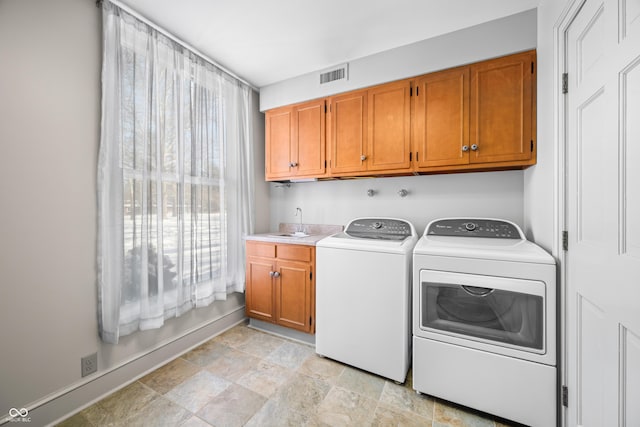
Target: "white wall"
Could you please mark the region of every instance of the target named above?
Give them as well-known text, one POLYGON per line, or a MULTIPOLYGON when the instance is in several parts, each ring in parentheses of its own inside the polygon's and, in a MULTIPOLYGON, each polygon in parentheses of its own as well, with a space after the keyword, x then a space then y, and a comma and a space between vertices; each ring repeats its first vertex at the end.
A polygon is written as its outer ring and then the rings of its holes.
POLYGON ((560 75, 556 71, 555 34, 554 26, 569 1, 541 0, 538 8, 537 87, 537 118, 538 164, 526 170, 524 176, 524 200, 525 226, 528 236, 553 254, 558 254, 558 238, 560 230, 556 230, 557 194, 557 153, 558 147, 556 118, 558 113, 554 107, 557 99, 561 96, 559 84, 560 75))
MULTIPOLYGON (((118 345, 102 344, 97 333, 96 251, 96 179, 100 116, 101 14, 92 0, 1 0, 0 5, 0 398, 0 423, 11 407, 28 407, 33 425, 43 425, 56 419, 164 361, 168 357, 174 357, 198 340, 207 339, 203 334, 214 329, 212 325, 234 316, 243 318, 243 295, 233 293, 226 302, 217 302, 206 308, 194 310, 177 319, 170 320, 162 329, 138 333, 123 338, 118 345), (98 352, 98 373, 83 379, 80 375, 80 358, 98 352)), ((263 180, 264 132, 262 114, 257 111, 258 98, 255 94, 256 139, 256 205, 261 214, 255 226, 259 230, 267 230, 269 218, 266 197, 268 186, 263 180)))
POLYGON ((262 111, 280 106, 401 79, 522 51, 536 48, 536 10, 534 9, 444 35, 365 57, 349 61, 349 80, 319 86, 319 72, 314 72, 260 88, 260 107, 262 111))
POLYGON ((361 216, 389 216, 408 220, 413 223, 419 233, 423 232, 428 222, 436 218, 448 216, 492 217, 508 219, 522 226, 523 214, 522 171, 492 172, 366 179, 294 183, 289 188, 275 183, 271 184, 271 228, 276 231, 279 222, 298 222, 298 217, 294 216, 297 207, 303 209, 303 223, 315 223, 345 225, 351 219, 361 216), (404 199, 397 194, 400 189, 406 189, 409 193, 404 199), (368 188, 377 192, 372 198, 367 195, 368 188))

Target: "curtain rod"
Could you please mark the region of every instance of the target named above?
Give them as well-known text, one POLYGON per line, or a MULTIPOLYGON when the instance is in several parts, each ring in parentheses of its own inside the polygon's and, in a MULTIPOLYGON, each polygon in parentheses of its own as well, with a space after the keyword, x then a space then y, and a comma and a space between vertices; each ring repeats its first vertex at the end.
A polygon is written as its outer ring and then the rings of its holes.
MULTIPOLYGON (((257 92, 260 92, 258 88, 229 70, 198 50, 152 22, 140 14, 136 11, 116 0, 108 0, 112 3, 162 34, 183 47, 191 51, 216 67, 228 75, 248 86, 250 88, 257 92)), ((96 0, 96 6, 100 8, 102 7, 103 0, 96 0)))

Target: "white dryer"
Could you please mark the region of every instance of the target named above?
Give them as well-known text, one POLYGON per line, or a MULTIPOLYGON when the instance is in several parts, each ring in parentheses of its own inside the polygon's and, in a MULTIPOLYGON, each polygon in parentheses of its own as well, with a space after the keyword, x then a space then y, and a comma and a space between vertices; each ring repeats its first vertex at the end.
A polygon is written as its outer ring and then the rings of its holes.
POLYGON ((531 426, 552 426, 557 424, 557 334, 556 330, 557 308, 556 267, 554 258, 538 246, 527 240, 519 227, 508 221, 492 219, 449 218, 432 221, 415 247, 413 259, 413 386, 415 390, 531 426))
POLYGON ((418 238, 415 228, 407 221, 391 218, 359 218, 351 221, 344 231, 321 240, 316 244, 316 353, 390 379, 400 383, 405 381, 411 359, 411 302, 412 252, 418 238))

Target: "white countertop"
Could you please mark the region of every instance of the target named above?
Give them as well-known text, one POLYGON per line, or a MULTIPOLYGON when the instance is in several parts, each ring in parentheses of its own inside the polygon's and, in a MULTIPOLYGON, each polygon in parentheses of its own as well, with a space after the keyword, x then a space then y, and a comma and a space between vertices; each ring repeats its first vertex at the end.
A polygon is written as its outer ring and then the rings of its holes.
POLYGON ((344 226, 319 224, 303 224, 302 229, 310 235, 302 237, 295 237, 286 235, 294 232, 300 229, 300 224, 280 223, 278 231, 266 233, 261 233, 245 236, 244 240, 259 241, 274 243, 293 244, 315 246, 317 242, 324 238, 339 232, 343 230, 344 226))
POLYGON ((278 235, 284 233, 273 232, 275 233, 266 233, 249 235, 245 237, 245 240, 250 241, 260 241, 274 243, 292 244, 303 245, 315 246, 318 241, 332 234, 327 234, 311 235, 304 237, 296 237, 282 236, 278 235))

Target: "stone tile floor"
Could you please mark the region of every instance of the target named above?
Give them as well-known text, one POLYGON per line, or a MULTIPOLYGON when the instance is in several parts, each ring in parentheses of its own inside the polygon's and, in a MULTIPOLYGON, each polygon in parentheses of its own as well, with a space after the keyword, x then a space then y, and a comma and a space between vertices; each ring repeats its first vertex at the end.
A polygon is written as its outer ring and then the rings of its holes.
POLYGON ((312 347, 262 332, 241 324, 216 337, 62 422, 57 426, 152 426, 215 427, 248 426, 259 427, 278 426, 362 426, 503 427, 507 426, 485 414, 479 414, 437 399, 417 394, 412 388, 410 374, 404 386, 316 355, 312 347))

